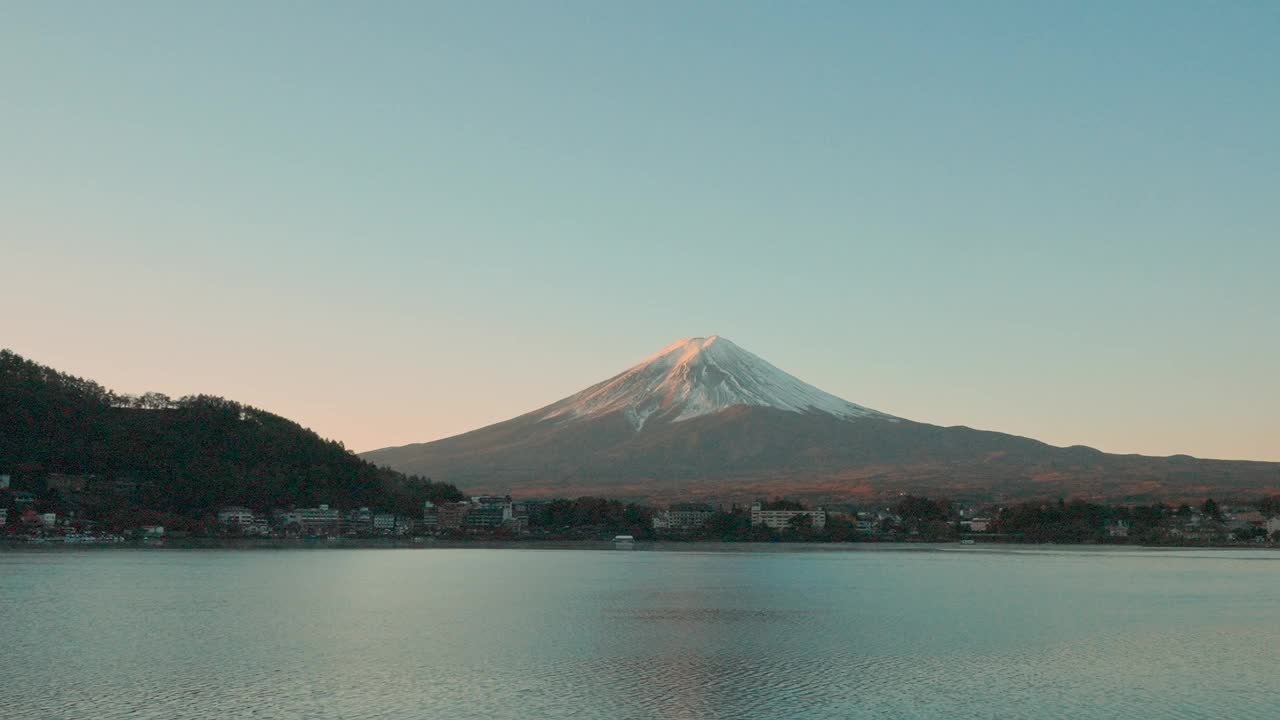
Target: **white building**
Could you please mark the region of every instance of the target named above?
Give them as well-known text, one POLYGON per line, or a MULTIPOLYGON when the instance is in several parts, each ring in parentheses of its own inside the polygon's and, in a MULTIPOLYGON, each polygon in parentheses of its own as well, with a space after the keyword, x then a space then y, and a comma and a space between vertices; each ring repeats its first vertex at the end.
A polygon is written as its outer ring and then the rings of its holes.
POLYGON ((712 515, 713 511, 710 506, 694 504, 678 504, 655 514, 653 521, 653 529, 679 531, 696 529, 703 526, 712 515))
POLYGON ((314 508, 298 508, 278 514, 278 523, 284 526, 296 526, 305 531, 324 529, 335 530, 342 525, 340 512, 326 504, 322 504, 314 508))
POLYGON ((253 512, 247 508, 235 506, 229 506, 221 509, 218 513, 218 522, 223 525, 240 526, 251 526, 255 521, 255 516, 253 512))
POLYGON ((0 490, 9 489, 11 481, 11 476, 7 474, 0 474, 0 490))
POLYGON ((812 528, 817 529, 824 529, 826 521, 826 512, 821 508, 814 510, 764 510, 761 503, 756 502, 751 506, 751 523, 753 527, 764 526, 777 530, 784 530, 790 528, 792 519, 798 516, 812 516, 812 528))
POLYGON ((1272 536, 1275 533, 1280 532, 1280 516, 1275 516, 1265 520, 1265 529, 1268 537, 1272 536))
POLYGON ((485 510, 501 510, 501 522, 508 522, 514 517, 514 502, 508 494, 507 496, 476 496, 471 498, 471 503, 475 508, 485 510))
POLYGON ((337 524, 340 520, 340 514, 338 510, 331 508, 326 504, 322 504, 314 508, 298 508, 293 511, 300 523, 305 526, 316 525, 330 525, 337 524))
POLYGON ((49 528, 56 526, 57 522, 57 513, 43 513, 39 515, 39 519, 42 526, 49 528))

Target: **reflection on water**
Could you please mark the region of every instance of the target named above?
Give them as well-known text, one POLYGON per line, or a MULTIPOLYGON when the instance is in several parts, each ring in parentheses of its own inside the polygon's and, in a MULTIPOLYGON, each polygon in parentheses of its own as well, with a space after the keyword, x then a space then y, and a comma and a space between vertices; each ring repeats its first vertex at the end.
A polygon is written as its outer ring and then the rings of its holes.
POLYGON ((1280 630, 1277 625, 1280 555, 1263 552, 1103 552, 1060 549, 1005 552, 635 553, 513 550, 0 553, 0 645, 7 657, 0 679, 0 707, 15 718, 744 718, 1274 718, 1273 679, 1280 630))

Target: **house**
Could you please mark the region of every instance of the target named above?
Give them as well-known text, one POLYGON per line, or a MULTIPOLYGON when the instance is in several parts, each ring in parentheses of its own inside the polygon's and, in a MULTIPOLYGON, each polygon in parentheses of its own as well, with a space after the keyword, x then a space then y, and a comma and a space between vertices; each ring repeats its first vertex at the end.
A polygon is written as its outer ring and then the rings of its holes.
POLYGON ((52 528, 56 526, 58 517, 56 513, 49 512, 40 514, 39 517, 40 525, 46 528, 52 528))
POLYGON ((1128 522, 1122 520, 1118 520, 1108 524, 1106 528, 1108 536, 1112 538, 1127 538, 1129 534, 1130 526, 1128 522))
POLYGON ((14 505, 19 506, 32 505, 35 501, 35 496, 33 493, 26 491, 12 491, 11 496, 14 505))
POLYGON ((7 490, 10 486, 11 480, 11 476, 8 474, 0 474, 0 490, 7 490))
POLYGON ((0 508, 0 527, 5 527, 7 524, 8 508, 0 508))
POLYGON ((821 508, 814 510, 765 510, 760 502, 756 502, 751 507, 751 527, 763 526, 777 530, 783 530, 791 527, 791 522, 794 517, 808 516, 812 518, 812 528, 817 529, 824 529, 826 520, 826 512, 821 508))
POLYGON ((147 538, 159 538, 165 536, 165 530, 164 526, 158 525, 146 525, 138 527, 139 534, 147 538))
POLYGON ((991 522, 990 518, 980 518, 977 517, 966 520, 962 520, 960 524, 963 529, 972 532, 985 532, 989 531, 991 522))

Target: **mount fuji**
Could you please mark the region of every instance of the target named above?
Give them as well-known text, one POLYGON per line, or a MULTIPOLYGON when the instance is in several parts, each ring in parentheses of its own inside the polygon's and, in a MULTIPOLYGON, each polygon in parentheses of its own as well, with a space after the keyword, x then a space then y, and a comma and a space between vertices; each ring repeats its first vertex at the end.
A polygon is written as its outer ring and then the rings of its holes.
POLYGON ((620 412, 638 432, 651 417, 656 422, 675 422, 724 411, 737 406, 763 407, 799 413, 814 412, 845 419, 874 417, 893 420, 889 416, 838 398, 801 381, 724 338, 713 336, 686 339, 676 342, 623 373, 550 406, 543 419, 584 419, 597 418, 620 412))
POLYGON ((592 494, 657 500, 698 499, 734 500, 780 494, 813 499, 847 499, 888 496, 899 492, 944 493, 953 498, 1048 497, 1067 496, 1133 500, 1195 498, 1212 491, 1257 493, 1280 490, 1280 463, 1108 454, 1082 446, 1063 448, 1008 434, 915 422, 849 402, 801 381, 727 339, 711 335, 676 341, 628 370, 545 407, 481 429, 437 441, 375 450, 362 455, 377 464, 455 484, 464 489, 535 496, 592 494))

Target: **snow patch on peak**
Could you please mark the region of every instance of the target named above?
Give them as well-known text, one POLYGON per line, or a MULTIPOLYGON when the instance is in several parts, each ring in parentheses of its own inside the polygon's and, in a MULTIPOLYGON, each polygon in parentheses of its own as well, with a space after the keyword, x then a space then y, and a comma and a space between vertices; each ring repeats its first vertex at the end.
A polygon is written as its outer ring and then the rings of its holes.
POLYGON ((653 418, 674 422, 714 413, 739 405, 767 407, 793 412, 821 412, 841 418, 876 418, 893 421, 897 418, 846 401, 805 383, 722 337, 713 336, 684 339, 670 345, 623 373, 552 405, 543 418, 589 418, 621 411, 637 431, 653 418))

